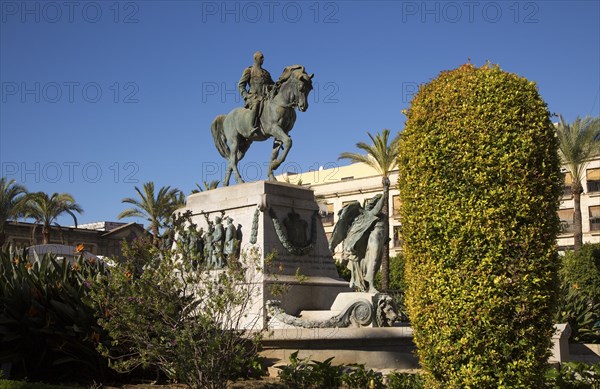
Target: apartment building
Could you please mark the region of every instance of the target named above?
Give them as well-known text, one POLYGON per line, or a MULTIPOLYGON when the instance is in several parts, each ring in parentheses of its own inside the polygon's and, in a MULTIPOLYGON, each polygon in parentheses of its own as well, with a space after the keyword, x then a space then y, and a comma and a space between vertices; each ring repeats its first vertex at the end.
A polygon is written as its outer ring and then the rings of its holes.
MULTIPOLYGON (((122 257, 122 244, 123 240, 130 242, 137 238, 148 235, 143 226, 137 223, 103 222, 84 224, 74 227, 51 226, 50 245, 57 245, 76 246, 82 243, 88 252, 98 256, 117 258, 122 257)), ((38 245, 43 241, 41 225, 25 222, 8 221, 5 226, 6 242, 20 248, 38 245)))

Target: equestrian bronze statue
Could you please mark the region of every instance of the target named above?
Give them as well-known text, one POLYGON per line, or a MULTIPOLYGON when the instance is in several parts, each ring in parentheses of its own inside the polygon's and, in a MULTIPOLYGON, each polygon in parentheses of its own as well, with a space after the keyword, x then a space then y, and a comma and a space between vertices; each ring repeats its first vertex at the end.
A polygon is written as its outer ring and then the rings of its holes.
POLYGON ((286 67, 277 82, 273 83, 268 72, 261 68, 263 57, 258 51, 255 55, 255 65, 245 70, 239 83, 240 91, 246 102, 246 107, 233 109, 229 114, 216 116, 211 126, 211 131, 215 145, 221 155, 228 161, 223 186, 228 186, 232 172, 235 174, 236 183, 244 182, 238 170, 238 164, 254 141, 263 141, 273 137, 274 141, 267 176, 270 181, 276 181, 273 171, 279 167, 285 160, 293 143, 289 135, 296 119, 296 106, 302 113, 308 109, 308 96, 312 88, 312 79, 315 74, 307 74, 303 66, 295 65, 286 67), (245 88, 249 84, 250 90, 245 88))

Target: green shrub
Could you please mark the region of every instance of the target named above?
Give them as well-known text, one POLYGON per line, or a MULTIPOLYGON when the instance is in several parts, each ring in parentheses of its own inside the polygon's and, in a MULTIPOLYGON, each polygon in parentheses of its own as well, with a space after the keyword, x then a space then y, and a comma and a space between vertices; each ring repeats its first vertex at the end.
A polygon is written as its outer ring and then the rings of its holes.
POLYGON ((82 389, 82 387, 70 386, 56 385, 52 385, 41 383, 28 382, 20 381, 4 380, 0 380, 0 389, 82 389))
POLYGON ((600 388, 600 363, 589 365, 584 363, 572 362, 561 364, 558 368, 551 368, 547 370, 546 376, 548 388, 557 389, 595 389, 600 388))
POLYGON ((560 271, 561 281, 566 284, 580 290, 580 292, 592 300, 596 303, 600 303, 600 243, 585 243, 578 252, 570 251, 566 252, 562 260, 562 266, 560 271))
POLYGON ((600 243, 593 244, 585 243, 578 252, 567 251, 562 259, 562 265, 559 272, 562 285, 561 293, 559 297, 558 310, 555 321, 561 323, 568 322, 572 328, 571 340, 577 342, 583 342, 596 343, 600 342, 600 243))
MULTIPOLYGON (((335 262, 338 273, 341 279, 345 280, 345 281, 349 282, 351 278, 351 270, 347 268, 348 260, 338 261, 336 260, 335 262)), ((379 273, 377 276, 379 277, 379 273)))
POLYGON ((26 377, 30 380, 43 380, 55 382, 66 379, 70 381, 81 380, 87 381, 105 379, 108 373, 106 360, 96 350, 97 344, 106 340, 102 330, 97 324, 94 309, 84 302, 97 278, 106 273, 103 265, 98 261, 86 259, 79 255, 71 265, 68 261, 55 259, 51 254, 38 259, 28 258, 25 250, 17 252, 7 250, 0 253, 0 363, 12 362, 11 378, 22 378, 26 377))
POLYGON ((309 360, 308 358, 298 359, 298 351, 291 353, 289 360, 289 364, 277 367, 279 370, 279 377, 282 383, 288 388, 321 389, 353 388, 360 389, 364 388, 381 389, 384 387, 382 374, 371 369, 366 370, 364 365, 360 364, 342 365, 332 365, 333 357, 329 358, 324 361, 309 360))
POLYGON ((387 375, 387 389, 423 389, 423 380, 421 374, 405 373, 397 372, 393 372, 387 375))
POLYGON ((354 389, 361 389, 365 388, 374 389, 382 389, 385 387, 383 383, 383 374, 371 369, 367 370, 363 364, 352 364, 346 366, 344 372, 341 377, 341 380, 345 388, 354 389))
POLYGON ((554 321, 557 323, 569 323, 571 330, 570 340, 575 342, 594 343, 600 342, 600 302, 595 302, 587 296, 578 288, 566 283, 564 283, 561 289, 558 302, 558 307, 554 321))
MULTIPOLYGON (((205 268, 191 269, 191 263, 175 260, 180 253, 158 249, 148 240, 136 243, 134 250, 124 250, 125 259, 111 270, 111 274, 103 278, 98 288, 94 288, 91 298, 100 314, 99 323, 112 339, 111 345, 100 345, 100 352, 110 359, 111 367, 120 372, 130 372, 139 368, 156 369, 172 379, 196 388, 225 388, 228 380, 261 374, 262 370, 257 353, 260 338, 257 333, 252 333, 253 326, 251 321, 244 325, 250 304, 255 296, 257 284, 246 278, 247 267, 233 266, 223 270, 213 271, 205 268)), ((241 260, 246 265, 255 270, 257 254, 241 260)))
POLYGON ((537 388, 542 386, 553 327, 553 316, 556 299, 558 262, 555 239, 559 228, 557 213, 561 191, 557 143, 546 105, 539 95, 535 83, 492 66, 475 67, 468 63, 455 70, 443 72, 431 82, 420 87, 411 104, 400 146, 399 178, 404 256, 406 260, 407 304, 427 388, 537 388))
POLYGON ((342 366, 338 365, 332 365, 333 357, 329 358, 322 362, 316 361, 311 361, 307 358, 303 359, 298 359, 298 350, 290 355, 289 360, 289 364, 277 367, 280 369, 278 376, 283 383, 293 388, 317 389, 318 388, 338 388, 341 383, 342 366))
POLYGON ((404 276, 405 270, 405 261, 401 253, 395 256, 390 258, 390 264, 389 268, 390 272, 390 289, 396 291, 403 292, 406 290, 405 275, 404 276))

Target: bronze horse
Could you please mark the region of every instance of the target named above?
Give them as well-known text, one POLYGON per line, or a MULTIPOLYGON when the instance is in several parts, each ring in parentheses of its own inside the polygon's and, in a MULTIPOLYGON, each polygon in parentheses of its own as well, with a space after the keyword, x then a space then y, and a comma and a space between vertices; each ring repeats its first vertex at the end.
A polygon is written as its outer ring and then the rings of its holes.
POLYGON ((295 107, 304 113, 308 108, 308 96, 312 88, 312 79, 314 74, 308 75, 302 65, 287 66, 265 100, 260 115, 260 129, 256 130, 251 121, 250 110, 243 108, 235 108, 229 114, 217 116, 211 124, 211 131, 215 145, 219 152, 228 162, 226 173, 222 185, 228 187, 232 171, 237 183, 244 182, 238 170, 237 165, 254 141, 264 141, 273 136, 274 140, 267 176, 270 181, 276 181, 273 171, 279 167, 285 160, 292 145, 292 140, 288 134, 291 130, 296 120, 295 107), (283 147, 283 154, 278 154, 283 147))

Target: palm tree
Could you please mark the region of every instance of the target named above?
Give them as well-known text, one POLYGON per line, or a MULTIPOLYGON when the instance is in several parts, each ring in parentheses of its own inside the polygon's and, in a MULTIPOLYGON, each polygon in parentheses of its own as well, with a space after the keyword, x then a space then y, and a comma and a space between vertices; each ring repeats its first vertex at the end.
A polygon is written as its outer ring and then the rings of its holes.
POLYGON ((24 201, 26 197, 27 191, 25 187, 19 184, 18 185, 14 179, 7 181, 6 177, 1 177, 0 180, 0 248, 2 247, 5 241, 5 234, 4 230, 6 221, 18 217, 23 209, 24 201))
POLYGON ((582 245, 582 219, 580 201, 580 197, 584 190, 582 184, 585 168, 590 158, 600 153, 600 117, 593 118, 588 116, 582 119, 578 117, 574 120, 572 124, 565 123, 562 116, 559 114, 559 122, 556 127, 557 136, 559 144, 559 153, 563 163, 571 173, 573 179, 572 188, 574 207, 574 251, 579 250, 582 245))
POLYGON ((28 195, 27 201, 25 207, 25 216, 31 218, 35 219, 35 222, 42 225, 43 244, 48 244, 50 241, 50 235, 51 223, 60 227, 55 221, 57 218, 66 213, 72 217, 76 227, 77 225, 77 219, 74 212, 81 214, 83 210, 80 205, 76 203, 72 195, 65 193, 54 193, 50 196, 43 192, 36 192, 28 195))
POLYGON ((205 191, 212 190, 217 188, 220 182, 219 180, 212 180, 214 181, 206 182, 208 181, 203 181, 204 188, 203 188, 197 183, 195 184, 196 188, 191 191, 191 194, 199 193, 205 191))
MULTIPOLYGON (((388 144, 390 135, 390 129, 384 129, 381 134, 372 135, 367 133, 372 143, 371 145, 363 142, 356 143, 357 148, 367 153, 365 154, 346 152, 341 153, 338 159, 347 159, 354 163, 361 162, 375 169, 382 177, 382 185, 389 181, 389 174, 395 168, 399 154, 398 147, 400 139, 399 135, 388 144)), ((386 292, 389 288, 389 246, 386 241, 382 257, 381 270, 382 289, 386 292)), ((383 206, 382 213, 385 221, 384 226, 384 236, 389 237, 389 203, 387 200, 383 206)))
POLYGON ((143 191, 136 187, 135 189, 140 199, 128 198, 123 199, 122 202, 135 206, 125 210, 118 215, 119 219, 130 217, 137 217, 144 218, 150 223, 148 229, 153 233, 153 244, 158 247, 160 242, 160 229, 167 226, 168 221, 175 210, 185 204, 185 198, 182 192, 178 189, 174 188, 172 189, 168 186, 160 188, 157 195, 155 197, 155 187, 153 182, 148 182, 143 184, 143 191))

